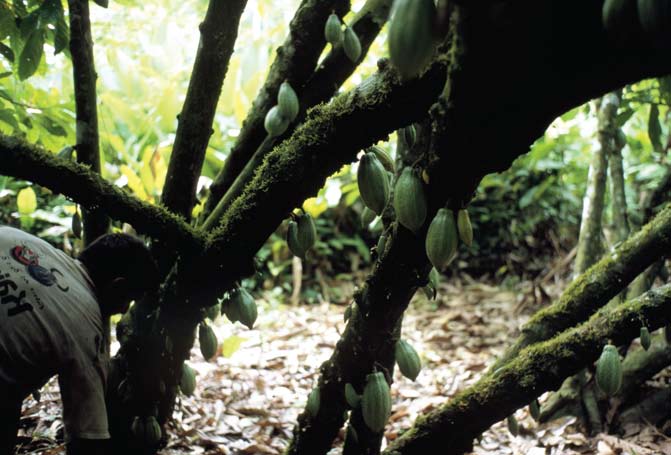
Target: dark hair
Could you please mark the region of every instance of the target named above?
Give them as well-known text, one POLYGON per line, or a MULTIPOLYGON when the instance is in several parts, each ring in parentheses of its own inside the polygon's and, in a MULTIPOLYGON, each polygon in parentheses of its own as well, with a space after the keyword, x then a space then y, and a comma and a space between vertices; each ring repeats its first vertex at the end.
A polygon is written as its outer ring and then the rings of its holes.
POLYGON ((141 240, 128 234, 107 234, 98 238, 88 246, 79 254, 78 258, 85 266, 92 280, 97 287, 118 277, 127 278, 130 289, 140 293, 158 288, 159 282, 159 277, 157 265, 149 250, 141 240))

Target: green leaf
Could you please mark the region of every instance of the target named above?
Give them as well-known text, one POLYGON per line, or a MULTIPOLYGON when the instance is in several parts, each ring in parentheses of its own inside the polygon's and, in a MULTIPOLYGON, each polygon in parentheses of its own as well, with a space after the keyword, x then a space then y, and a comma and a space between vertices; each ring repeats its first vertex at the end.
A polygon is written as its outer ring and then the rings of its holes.
POLYGON ((55 25, 54 50, 54 55, 56 55, 68 46, 69 42, 69 29, 67 23, 62 15, 57 21, 55 25))
POLYGON ((653 104, 650 108, 650 112, 648 122, 648 134, 654 150, 659 153, 662 153, 663 150, 661 142, 661 133, 662 135, 661 126, 659 120, 659 110, 657 105, 653 104))
POLYGON ((21 39, 27 40, 31 34, 37 30, 41 29, 41 18, 38 10, 35 10, 28 15, 21 19, 19 27, 21 39))
POLYGON ((16 25, 14 16, 11 10, 8 5, 3 2, 0 2, 0 39, 4 39, 12 33, 16 32, 16 25))
POLYGON ((15 59, 15 57, 14 53, 10 47, 9 47, 5 44, 0 42, 0 54, 6 58, 9 62, 13 63, 15 59))
POLYGON ((19 191, 17 198, 17 204, 18 210, 20 215, 29 215, 33 213, 37 208, 37 201, 35 193, 32 187, 27 187, 19 191))
POLYGON ((20 79, 24 80, 34 74, 38 67, 42 57, 43 53, 44 38, 41 30, 36 30, 28 39, 23 49, 19 58, 19 63, 18 74, 20 79))
POLYGON ((17 133, 20 129, 19 125, 16 119, 13 111, 8 109, 0 109, 0 121, 4 122, 13 128, 17 133))
POLYGON ((109 4, 109 0, 94 0, 94 4, 95 3, 100 6, 104 8, 107 8, 109 4))
POLYGON ((636 111, 630 107, 626 107, 628 108, 621 109, 619 113, 617 115, 616 122, 619 128, 623 127, 626 122, 631 118, 636 111))

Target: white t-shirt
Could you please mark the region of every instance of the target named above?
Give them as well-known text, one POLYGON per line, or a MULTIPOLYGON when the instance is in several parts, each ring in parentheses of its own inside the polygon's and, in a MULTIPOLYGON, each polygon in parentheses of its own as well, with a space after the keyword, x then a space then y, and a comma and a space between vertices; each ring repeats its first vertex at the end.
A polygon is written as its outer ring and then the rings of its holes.
POLYGON ((108 344, 105 338, 102 317, 91 280, 82 264, 39 238, 13 228, 0 225, 0 393, 17 390, 17 399, 42 386, 54 375, 58 374, 63 406, 63 417, 67 441, 73 438, 92 439, 109 439, 107 416, 104 397, 107 369, 109 358, 108 344))

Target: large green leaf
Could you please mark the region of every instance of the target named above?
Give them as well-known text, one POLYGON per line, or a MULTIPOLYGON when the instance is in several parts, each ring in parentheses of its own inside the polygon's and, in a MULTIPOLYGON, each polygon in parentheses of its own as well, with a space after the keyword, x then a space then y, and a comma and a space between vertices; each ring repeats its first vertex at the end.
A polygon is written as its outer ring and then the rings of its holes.
POLYGON ((24 80, 34 74, 38 67, 43 54, 44 36, 42 30, 35 30, 28 39, 20 55, 19 60, 18 74, 20 79, 24 80))

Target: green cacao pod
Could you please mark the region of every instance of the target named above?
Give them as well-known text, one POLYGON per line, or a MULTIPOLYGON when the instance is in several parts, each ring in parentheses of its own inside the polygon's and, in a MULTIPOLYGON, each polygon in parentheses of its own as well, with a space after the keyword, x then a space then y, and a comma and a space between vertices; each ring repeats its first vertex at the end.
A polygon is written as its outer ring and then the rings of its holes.
POLYGON ((146 446, 151 447, 155 446, 160 442, 162 434, 161 428, 157 420, 154 416, 149 416, 145 418, 145 423, 144 428, 145 432, 144 437, 144 442, 146 446))
POLYGON ((396 183, 394 191, 394 207, 397 219, 399 223, 408 229, 416 233, 424 223, 427 212, 427 206, 422 183, 414 170, 410 168, 404 168, 396 183))
POLYGON ((345 397, 348 404, 352 409, 356 408, 360 403, 361 397, 350 383, 345 384, 345 397))
POLYGON ((643 326, 645 327, 641 327, 640 332, 640 338, 641 346, 647 351, 649 348, 651 344, 651 336, 649 331, 647 327, 643 326))
POLYGON ((342 24, 339 18, 335 13, 331 13, 327 19, 324 32, 326 41, 330 43, 334 47, 341 44, 343 40, 342 24))
POLYGON ((217 304, 207 307, 205 311, 205 316, 209 319, 214 322, 218 317, 221 313, 221 306, 218 302, 217 304))
POLYGON ((202 355, 205 360, 209 360, 215 356, 217 352, 218 346, 218 341, 216 336, 213 330, 210 326, 205 323, 199 323, 199 340, 200 350, 202 355))
POLYGON ((313 247, 316 241, 316 228, 313 219, 309 213, 304 213, 298 218, 297 225, 297 239, 299 247, 302 251, 306 252, 313 247))
POLYGON ((389 181, 382 165, 373 153, 365 153, 362 157, 360 161, 357 173, 357 178, 360 194, 367 207, 380 216, 387 203, 389 196, 389 181))
POLYGON ((377 247, 376 246, 377 250, 378 257, 381 257, 385 250, 386 245, 387 235, 385 234, 381 234, 378 240, 377 247))
POLYGON ((270 137, 275 137, 280 135, 285 132, 288 127, 290 120, 282 114, 282 112, 278 106, 275 106, 270 109, 266 115, 264 122, 264 126, 266 131, 270 137))
POLYGON ((605 0, 602 7, 602 22, 609 35, 619 41, 625 37, 629 37, 635 32, 639 25, 638 19, 637 4, 636 0, 605 0))
POLYGON ((388 40, 389 44, 390 60, 397 69, 403 79, 409 79, 418 75, 430 61, 434 51, 432 30, 436 11, 433 0, 396 0, 393 7, 394 11, 390 22, 388 40))
POLYGON ((366 206, 365 206, 361 213, 361 222, 362 228, 366 228, 373 222, 376 217, 376 214, 371 209, 366 206))
POLYGON ((188 365, 185 362, 182 366, 182 372, 179 385, 181 392, 186 395, 190 397, 194 393, 196 386, 196 382, 195 373, 193 369, 188 365))
POLYGON ((299 111, 299 102, 297 94, 288 82, 284 81, 280 86, 277 99, 278 103, 278 107, 283 117, 287 119, 290 123, 295 119, 299 111))
POLYGON ((343 453, 358 453, 358 451, 354 451, 350 452, 348 451, 351 446, 357 447, 359 442, 357 433, 354 427, 350 424, 347 429, 346 434, 343 453))
POLYGON ((258 315, 257 307, 254 299, 250 293, 244 288, 240 288, 239 297, 237 301, 240 317, 239 321, 249 329, 252 329, 258 315))
POLYGON ((380 147, 375 145, 368 148, 367 152, 373 153, 384 168, 387 172, 395 173, 395 167, 394 163, 392 159, 386 151, 380 147))
POLYGON ((239 308, 239 304, 234 302, 239 298, 239 292, 240 288, 236 287, 228 292, 228 298, 222 301, 222 310, 232 324, 236 322, 240 320, 239 308))
POLYGON ((391 413, 391 399, 389 386, 383 373, 379 372, 367 375, 367 380, 361 402, 361 408, 364 421, 371 431, 377 433, 382 432, 391 413))
POLYGON ((644 31, 654 42, 657 46, 667 48, 671 45, 669 41, 671 38, 671 0, 637 0, 637 6, 640 23, 644 31))
POLYGON ((416 130, 415 126, 411 124, 405 127, 400 130, 403 140, 409 149, 413 147, 416 141, 416 130))
POLYGON ((292 254, 304 260, 306 251, 302 247, 298 239, 298 223, 292 220, 290 220, 288 224, 287 235, 287 244, 292 254))
POLYGON ((130 382, 127 378, 123 378, 120 382, 117 388, 117 395, 123 405, 128 404, 132 402, 134 397, 132 388, 130 382))
POLYGON ((314 388, 310 393, 308 397, 306 406, 306 410, 312 417, 316 417, 319 411, 320 405, 320 393, 319 388, 314 388))
POLYGON ((452 210, 445 208, 441 208, 437 212, 428 229, 425 241, 426 253, 428 258, 436 269, 441 270, 456 256, 458 241, 457 228, 452 210))
POLYGON ((539 420, 540 416, 540 406, 537 398, 530 403, 529 408, 529 412, 533 419, 537 421, 539 420))
POLYGON ((620 388, 622 380, 622 368, 619 354, 615 346, 609 344, 604 347, 601 355, 597 362, 596 369, 596 381, 599 388, 605 393, 610 396, 615 395, 620 388))
POLYGON ((143 418, 139 416, 135 416, 133 420, 131 425, 131 429, 132 433, 136 440, 140 441, 144 440, 145 427, 145 423, 143 418))
POLYGON ((467 245, 469 248, 472 246, 473 238, 473 233, 472 226, 469 215, 467 209, 459 209, 457 217, 457 224, 459 236, 463 243, 467 245))
POLYGON ((351 27, 347 26, 345 29, 343 39, 343 49, 345 54, 351 61, 356 63, 361 56, 362 50, 360 41, 356 33, 351 27))
POLYGON ((415 349, 407 342, 401 339, 397 343, 395 349, 395 359, 399 367, 400 372, 406 377, 414 381, 415 381, 421 369, 421 361, 415 349))
POLYGON ((519 426, 517 420, 514 415, 510 415, 507 419, 507 425, 508 429, 513 436, 517 436, 519 432, 519 426))
POLYGON ((422 288, 427 298, 434 300, 437 296, 437 292, 439 284, 440 278, 440 274, 434 266, 429 273, 429 281, 427 285, 422 288))

